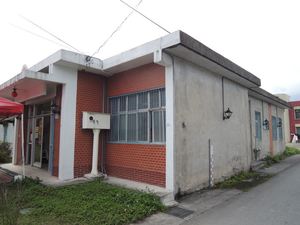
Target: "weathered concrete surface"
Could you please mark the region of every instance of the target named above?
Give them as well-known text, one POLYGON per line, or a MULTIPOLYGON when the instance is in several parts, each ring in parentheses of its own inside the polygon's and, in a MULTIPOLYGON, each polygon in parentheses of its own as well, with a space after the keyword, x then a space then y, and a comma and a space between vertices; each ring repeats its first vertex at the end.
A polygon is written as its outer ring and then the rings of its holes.
POLYGON ((230 119, 223 121, 222 90, 222 77, 196 65, 180 59, 175 58, 174 79, 174 96, 175 103, 174 115, 175 127, 174 132, 175 160, 175 192, 191 192, 203 187, 207 186, 209 179, 209 141, 210 139, 214 150, 214 176, 215 180, 222 180, 224 177, 229 176, 238 171, 249 168, 251 159, 249 122, 248 93, 247 89, 229 80, 224 79, 224 106, 225 110, 229 107, 233 113, 230 119))
POLYGON ((299 177, 300 171, 300 156, 292 157, 289 160, 293 165, 265 183, 255 188, 250 191, 239 196, 231 201, 224 203, 204 214, 192 217, 190 220, 181 224, 197 225, 201 224, 208 225, 299 225, 300 215, 299 213, 300 209, 300 196, 299 191, 300 181, 299 177))

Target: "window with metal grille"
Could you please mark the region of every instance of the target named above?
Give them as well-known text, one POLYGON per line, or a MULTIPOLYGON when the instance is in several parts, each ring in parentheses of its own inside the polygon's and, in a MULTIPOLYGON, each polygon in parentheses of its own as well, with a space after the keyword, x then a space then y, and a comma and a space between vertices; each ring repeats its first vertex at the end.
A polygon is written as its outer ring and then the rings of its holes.
POLYGON ((163 87, 162 89, 158 89, 139 93, 110 98, 109 100, 111 115, 111 119, 110 142, 116 142, 141 143, 164 143, 166 139, 166 127, 165 98, 165 90, 163 87))
POLYGON ((261 117, 261 113, 257 111, 255 111, 255 125, 256 135, 256 139, 260 141, 262 140, 262 126, 261 117))

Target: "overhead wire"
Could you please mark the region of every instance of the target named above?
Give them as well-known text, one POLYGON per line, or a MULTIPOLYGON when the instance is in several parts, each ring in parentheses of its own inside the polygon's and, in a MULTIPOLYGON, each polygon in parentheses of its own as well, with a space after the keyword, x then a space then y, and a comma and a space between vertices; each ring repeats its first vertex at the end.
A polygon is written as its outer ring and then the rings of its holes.
MULTIPOLYGON (((132 10, 122 21, 116 28, 109 36, 99 47, 91 56, 92 57, 100 52, 100 51, 108 42, 114 35, 114 34, 118 32, 123 25, 127 20, 127 19, 136 11, 132 9, 132 10)), ((137 7, 141 4, 143 0, 140 0, 136 6, 137 7)))
POLYGON ((130 8, 145 18, 160 28, 166 32, 170 34, 171 32, 166 29, 156 22, 151 19, 150 18, 139 11, 124 1, 123 0, 119 0, 128 7, 130 8))
POLYGON ((38 28, 51 36, 68 46, 79 53, 83 53, 82 52, 70 44, 60 38, 56 35, 50 32, 41 26, 37 24, 31 20, 27 18, 22 15, 19 16, 25 20, 38 28))
POLYGON ((27 29, 21 27, 17 25, 10 23, 9 24, 9 25, 15 28, 19 29, 32 35, 40 38, 50 42, 54 44, 58 45, 62 47, 66 47, 65 45, 52 40, 43 36, 33 32, 27 29))

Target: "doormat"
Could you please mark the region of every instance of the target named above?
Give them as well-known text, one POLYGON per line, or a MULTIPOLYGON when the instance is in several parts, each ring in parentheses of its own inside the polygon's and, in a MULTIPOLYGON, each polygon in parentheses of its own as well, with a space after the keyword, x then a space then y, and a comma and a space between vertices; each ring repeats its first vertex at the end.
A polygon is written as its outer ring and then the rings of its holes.
POLYGON ((169 209, 165 212, 166 214, 181 218, 182 219, 183 219, 190 215, 194 213, 194 211, 178 207, 179 206, 174 206, 176 207, 173 207, 169 209))

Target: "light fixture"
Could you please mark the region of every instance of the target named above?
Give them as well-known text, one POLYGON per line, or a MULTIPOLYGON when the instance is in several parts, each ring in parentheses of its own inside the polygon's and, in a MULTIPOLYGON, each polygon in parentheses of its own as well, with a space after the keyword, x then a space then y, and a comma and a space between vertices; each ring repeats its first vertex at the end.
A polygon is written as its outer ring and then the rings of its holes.
POLYGON ((230 118, 233 112, 229 109, 231 108, 229 108, 224 112, 223 119, 223 120, 228 119, 230 118))
POLYGON ((19 95, 18 94, 15 87, 14 87, 12 92, 11 95, 14 99, 15 98, 19 95))
POLYGON ((282 122, 283 121, 279 120, 277 126, 278 127, 282 127, 282 122))
POLYGON ((263 122, 263 126, 265 130, 269 130, 269 122, 266 118, 263 122))

